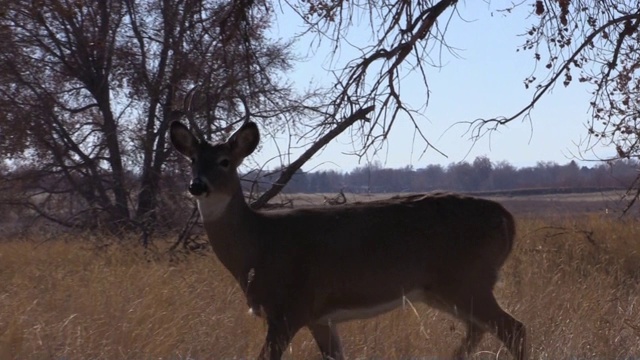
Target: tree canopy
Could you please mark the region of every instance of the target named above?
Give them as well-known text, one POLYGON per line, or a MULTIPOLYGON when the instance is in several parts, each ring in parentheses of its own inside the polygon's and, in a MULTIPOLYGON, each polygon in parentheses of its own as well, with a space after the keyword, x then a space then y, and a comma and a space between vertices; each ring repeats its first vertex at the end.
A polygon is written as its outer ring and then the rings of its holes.
MULTIPOLYGON (((166 142, 168 124, 185 116, 211 140, 226 135, 236 122, 248 115, 259 121, 266 134, 287 133, 304 152, 298 159, 291 159, 288 150, 283 150, 275 183, 253 204, 259 208, 284 186, 308 159, 347 129, 360 141, 360 155, 377 146, 386 139, 399 119, 411 121, 426 147, 428 124, 421 120, 420 110, 429 105, 429 66, 438 65, 433 52, 447 50, 447 30, 461 3, 454 0, 397 1, 385 0, 309 0, 272 2, 264 0, 154 0, 94 1, 64 0, 0 1, 0 127, 0 154, 12 172, 3 181, 20 181, 24 189, 16 200, 45 217, 68 226, 96 226, 104 222, 112 228, 133 227, 149 233, 158 223, 158 211, 164 204, 163 190, 172 188, 162 179, 185 172, 166 142), (280 7, 289 7, 305 26, 297 36, 311 37, 338 51, 351 31, 369 30, 368 43, 355 45, 359 54, 335 71, 332 85, 302 93, 293 89, 285 73, 295 64, 294 39, 274 40, 267 33, 280 7), (425 92, 424 103, 414 109, 403 100, 402 81, 409 75, 418 75, 425 92), (69 196, 69 210, 62 215, 49 211, 69 196)), ((531 108, 556 85, 571 86, 577 82, 589 85, 592 91, 589 146, 604 143, 616 149, 617 158, 640 158, 640 31, 640 1, 526 0, 498 10, 509 15, 515 6, 528 8, 529 21, 523 23, 524 42, 519 50, 532 53, 536 66, 545 68, 546 76, 523 79, 532 90, 532 101, 516 113, 485 119, 470 119, 472 135, 475 139, 512 121, 530 116, 531 108)), ((635 182, 636 196, 640 193, 640 176, 635 182)))

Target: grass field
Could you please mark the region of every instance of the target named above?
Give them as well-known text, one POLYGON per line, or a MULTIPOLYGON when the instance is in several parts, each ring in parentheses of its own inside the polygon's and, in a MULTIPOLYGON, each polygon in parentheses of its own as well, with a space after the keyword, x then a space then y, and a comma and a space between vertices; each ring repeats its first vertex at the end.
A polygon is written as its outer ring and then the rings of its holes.
MULTIPOLYGON (((254 358, 258 353, 266 331, 263 321, 249 315, 240 289, 212 253, 175 257, 160 251, 144 253, 140 248, 117 245, 96 247, 93 236, 68 235, 45 238, 35 235, 0 242, 0 359, 231 359, 254 358)), ((622 219, 600 212, 591 215, 541 216, 523 213, 517 214, 518 232, 516 247, 502 274, 496 293, 502 306, 527 325, 530 337, 529 352, 534 359, 619 359, 640 358, 640 220, 628 218, 622 219)), ((420 304, 409 304, 403 308, 373 319, 339 325, 347 358, 352 359, 410 359, 447 358, 465 333, 459 321, 420 304)), ((303 331, 296 336, 286 356, 290 359, 319 359, 319 353, 307 332, 303 331)), ((491 336, 486 336, 474 357, 479 359, 510 358, 505 349, 491 336)))

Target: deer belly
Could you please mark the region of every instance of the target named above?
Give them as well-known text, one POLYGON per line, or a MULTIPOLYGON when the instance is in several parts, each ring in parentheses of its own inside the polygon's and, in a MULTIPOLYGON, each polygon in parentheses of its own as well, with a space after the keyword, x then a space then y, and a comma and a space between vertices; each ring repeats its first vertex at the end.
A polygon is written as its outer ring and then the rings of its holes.
POLYGON ((317 323, 328 324, 334 324, 347 321, 370 318, 390 311, 401 306, 406 306, 413 302, 420 302, 427 301, 427 293, 422 290, 414 290, 402 296, 391 301, 379 303, 364 307, 357 307, 346 309, 336 308, 317 319, 317 323))

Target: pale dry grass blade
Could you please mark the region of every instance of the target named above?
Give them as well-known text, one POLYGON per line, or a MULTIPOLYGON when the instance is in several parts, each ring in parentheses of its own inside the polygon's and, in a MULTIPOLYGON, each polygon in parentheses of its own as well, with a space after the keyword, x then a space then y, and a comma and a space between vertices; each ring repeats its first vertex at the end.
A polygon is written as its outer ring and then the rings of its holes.
MULTIPOLYGON (((114 246, 97 252, 74 239, 61 239, 36 246, 38 239, 0 243, 0 359, 167 359, 254 358, 259 351, 266 331, 263 321, 248 315, 245 300, 235 281, 213 256, 192 256, 176 264, 166 259, 148 261, 137 250, 114 246)), ((530 355, 536 359, 582 358, 587 359, 640 358, 640 224, 636 221, 593 216, 579 219, 520 219, 516 247, 504 270, 495 292, 500 304, 527 324, 530 336, 530 355)), ((448 357, 464 336, 464 327, 455 318, 416 303, 373 319, 340 324, 347 359, 394 359, 448 357)), ((307 330, 303 330, 294 340, 284 358, 295 359, 318 358, 318 350, 307 330)), ((510 359, 500 341, 486 335, 473 358, 482 359, 510 359)))

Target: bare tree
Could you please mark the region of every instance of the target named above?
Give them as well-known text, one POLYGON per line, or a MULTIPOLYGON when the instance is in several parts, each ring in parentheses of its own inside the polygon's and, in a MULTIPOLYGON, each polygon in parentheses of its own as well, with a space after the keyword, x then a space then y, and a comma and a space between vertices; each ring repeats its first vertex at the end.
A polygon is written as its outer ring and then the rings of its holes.
MULTIPOLYGON (((113 55, 117 33, 123 17, 123 10, 118 2, 101 2, 86 10, 56 1, 45 3, 10 3, 1 24, 6 33, 11 51, 2 53, 3 83, 1 88, 3 111, 7 117, 2 124, 4 133, 18 135, 17 139, 10 137, 8 143, 16 150, 25 150, 23 160, 37 164, 47 178, 39 182, 38 190, 30 195, 46 195, 46 200, 53 194, 79 189, 90 208, 99 207, 108 213, 115 224, 129 217, 128 194, 125 184, 125 172, 122 154, 122 145, 118 136, 118 122, 109 80, 114 70, 113 55), (66 178, 65 184, 61 184, 60 178, 66 178)), ((45 213, 42 202, 29 202, 37 212, 45 213)))
MULTIPOLYGON (((1 155, 14 157, 17 164, 31 164, 39 178, 31 183, 28 204, 37 212, 66 225, 103 220, 116 228, 122 225, 141 228, 149 234, 159 220, 158 209, 163 206, 163 177, 185 170, 175 163, 166 143, 168 123, 185 115, 181 105, 189 89, 198 89, 191 99, 193 122, 211 140, 228 133, 234 125, 249 115, 260 122, 267 135, 284 131, 296 139, 301 155, 295 159, 289 158, 290 149, 283 151, 277 179, 251 206, 263 207, 312 156, 348 129, 357 143, 357 156, 378 149, 400 118, 413 122, 416 136, 431 146, 421 127, 419 110, 429 105, 428 66, 439 66, 437 53, 447 50, 446 31, 460 4, 455 0, 396 1, 386 0, 311 0, 278 2, 235 0, 139 0, 84 2, 68 0, 46 0, 32 3, 2 1, 0 24, 0 105, 1 155), (287 6, 299 15, 307 28, 302 33, 340 50, 351 31, 369 28, 370 42, 347 45, 360 54, 333 71, 333 86, 298 95, 280 75, 291 67, 291 43, 274 42, 265 35, 277 6, 287 6), (421 76, 425 101, 417 110, 402 100, 401 80, 409 74, 421 76), (74 211, 60 218, 49 211, 60 194, 75 194, 74 211), (360 19, 359 29, 354 29, 354 17, 360 19)), ((536 60, 546 66, 550 74, 541 81, 527 77, 524 84, 535 89, 531 103, 512 116, 478 120, 470 127, 474 138, 516 119, 528 116, 531 109, 559 80, 567 87, 577 80, 593 86, 591 140, 587 147, 604 142, 615 147, 619 158, 640 157, 638 91, 640 2, 529 0, 514 6, 530 6, 531 14, 539 18, 539 24, 529 29, 522 50, 534 52, 536 60)))
MULTIPOLYGON (((516 6, 529 7, 531 16, 539 19, 538 24, 524 30, 527 39, 519 50, 534 52, 537 67, 542 64, 549 74, 538 79, 533 75, 524 80, 525 86, 535 89, 531 102, 515 114, 469 122, 472 139, 476 140, 485 134, 516 119, 529 118, 532 107, 559 82, 568 87, 576 81, 591 85, 593 90, 592 113, 588 130, 590 137, 583 150, 588 151, 596 144, 606 144, 616 149, 617 158, 640 157, 640 79, 638 75, 640 67, 640 1, 528 0, 498 11, 508 15, 516 6)), ((446 30, 456 13, 457 1, 449 0, 413 2, 380 0, 346 1, 305 0, 297 2, 285 1, 307 25, 306 36, 313 36, 339 50, 354 27, 354 18, 371 32, 371 41, 363 45, 347 44, 361 55, 350 60, 344 68, 335 70, 335 85, 331 103, 337 112, 367 104, 375 104, 377 112, 370 122, 358 122, 352 133, 362 140, 359 155, 373 148, 387 137, 400 115, 413 121, 416 133, 430 146, 418 121, 419 115, 401 99, 401 79, 408 73, 417 73, 422 77, 425 97, 422 105, 428 106, 429 88, 426 66, 437 65, 438 52, 448 49, 446 41, 446 30)), ((629 188, 634 200, 640 195, 640 175, 629 188)), ((237 2, 248 6, 252 3, 237 2)))
MULTIPOLYGON (((425 107, 428 102, 429 96, 426 67, 433 64, 430 52, 435 44, 445 45, 443 37, 446 27, 447 16, 453 16, 457 0, 427 1, 414 2, 408 1, 312 1, 284 2, 299 15, 307 26, 306 35, 319 37, 319 41, 329 41, 335 50, 339 49, 353 25, 352 18, 358 16, 368 22, 372 37, 372 41, 357 48, 361 56, 350 60, 343 69, 334 70, 335 82, 322 97, 329 100, 320 103, 316 108, 315 115, 321 115, 319 121, 305 123, 312 128, 302 135, 314 140, 304 152, 302 156, 283 168, 279 180, 251 205, 258 209, 279 192, 302 164, 343 131, 350 129, 353 139, 359 142, 356 154, 361 156, 369 150, 375 150, 388 136, 397 120, 403 115, 413 122, 415 131, 428 147, 430 143, 423 133, 418 121, 419 114, 402 101, 400 86, 403 77, 409 73, 416 71, 422 76, 425 92, 425 107), (439 18, 445 16, 444 24, 439 18), (376 113, 369 116, 375 107, 376 113)), ((257 7, 256 3, 238 0, 234 2, 238 9, 250 13, 257 7)))
MULTIPOLYGON (((616 155, 606 160, 640 158, 640 31, 640 1, 580 0, 538 0, 521 2, 518 6, 530 6, 532 15, 538 18, 539 22, 526 30, 526 39, 520 50, 533 52, 537 67, 546 69, 549 73, 539 79, 532 75, 525 80, 525 86, 533 88, 535 92, 531 101, 513 115, 472 121, 472 137, 476 139, 484 134, 512 121, 530 117, 531 110, 551 89, 559 83, 566 87, 578 82, 590 86, 592 95, 590 103, 591 111, 588 129, 588 140, 583 147, 583 151, 588 152, 596 145, 603 144, 616 149, 616 155)), ((630 208, 640 195, 640 174, 629 187, 630 208)), ((504 9, 509 12, 513 9, 504 9)))
MULTIPOLYGON (((84 226, 104 222, 113 229, 138 227, 149 233, 158 219, 156 211, 160 205, 163 173, 176 169, 166 143, 167 124, 183 115, 174 104, 181 103, 187 89, 199 83, 201 108, 198 119, 207 124, 209 138, 227 126, 237 115, 236 105, 238 94, 244 94, 255 104, 284 99, 291 95, 286 84, 276 80, 276 74, 289 66, 288 44, 270 41, 263 35, 271 16, 265 11, 253 11, 250 25, 237 33, 224 24, 233 8, 232 3, 200 0, 116 1, 82 2, 62 0, 47 0, 36 2, 7 2, 0 22, 3 50, 0 56, 0 131, 3 135, 2 155, 14 157, 14 163, 38 169, 25 198, 25 204, 47 218, 69 226, 84 226), (53 204, 68 196, 73 196, 78 205, 63 213, 53 204), (251 56, 247 56, 247 39, 251 40, 251 56)), ((268 104, 260 107, 267 109, 275 107, 268 104)))
POLYGON ((336 70, 335 92, 331 103, 338 109, 361 107, 365 104, 372 104, 376 106, 376 115, 368 122, 359 123, 356 134, 362 136, 362 145, 359 154, 362 154, 386 139, 400 115, 406 116, 414 125, 420 137, 429 145, 428 139, 423 135, 416 117, 417 113, 401 99, 401 83, 404 76, 415 71, 422 77, 425 97, 424 101, 425 107, 429 100, 428 82, 426 68, 431 65, 436 65, 432 52, 435 46, 447 46, 443 38, 448 20, 455 12, 456 0, 426 1, 339 1, 331 2, 321 1, 303 1, 289 4, 304 20, 310 32, 328 42, 336 49, 344 45, 342 39, 347 37, 352 26, 354 16, 362 19, 371 32, 371 40, 368 44, 352 45, 360 56, 349 61, 344 68, 336 70))

